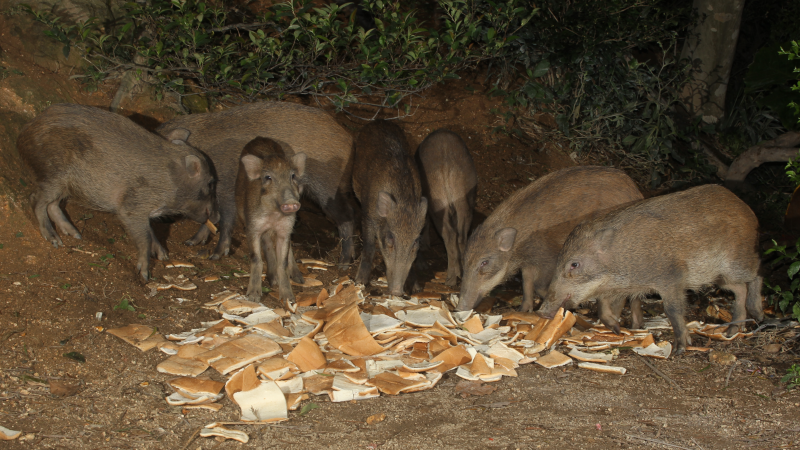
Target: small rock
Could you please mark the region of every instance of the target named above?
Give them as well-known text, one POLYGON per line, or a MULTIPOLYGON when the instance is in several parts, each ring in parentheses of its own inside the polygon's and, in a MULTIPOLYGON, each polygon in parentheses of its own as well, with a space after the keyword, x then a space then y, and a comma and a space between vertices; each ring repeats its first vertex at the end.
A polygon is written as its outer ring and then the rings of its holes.
POLYGON ((713 350, 709 352, 709 360, 712 362, 727 366, 735 363, 737 359, 736 356, 731 353, 713 350))
POLYGON ((378 413, 380 414, 375 414, 370 416, 366 419, 366 423, 370 425, 376 423, 382 422, 386 418, 386 414, 382 413, 378 413))
POLYGON ((36 264, 37 260, 36 256, 32 255, 28 255, 24 257, 24 262, 28 264, 36 264))
POLYGON ((768 353, 779 353, 781 349, 781 344, 769 344, 764 347, 764 350, 768 353))

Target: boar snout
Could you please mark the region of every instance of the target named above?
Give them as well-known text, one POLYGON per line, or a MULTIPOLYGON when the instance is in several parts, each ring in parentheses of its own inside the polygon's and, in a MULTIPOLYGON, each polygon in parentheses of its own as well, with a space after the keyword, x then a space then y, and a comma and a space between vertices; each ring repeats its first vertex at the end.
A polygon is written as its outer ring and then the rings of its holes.
POLYGON ((286 214, 290 214, 295 213, 300 209, 300 203, 295 202, 293 203, 286 203, 281 205, 281 211, 286 214))

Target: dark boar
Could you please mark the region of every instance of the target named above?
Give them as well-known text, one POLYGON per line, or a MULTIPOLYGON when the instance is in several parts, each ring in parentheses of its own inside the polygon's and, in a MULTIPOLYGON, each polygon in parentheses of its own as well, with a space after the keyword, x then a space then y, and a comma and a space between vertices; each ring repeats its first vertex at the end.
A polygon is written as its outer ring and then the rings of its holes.
POLYGON ((578 223, 617 206, 643 199, 635 184, 624 172, 612 168, 593 166, 580 166, 564 169, 544 176, 504 200, 484 222, 477 227, 469 239, 465 253, 459 310, 470 310, 493 288, 520 270, 523 281, 523 300, 520 310, 529 312, 533 309, 534 294, 544 297, 556 266, 556 257, 567 236, 578 223))
POLYGON ((268 272, 271 285, 278 287, 280 299, 294 299, 287 270, 291 267, 296 267, 291 249, 290 236, 295 222, 296 214, 300 207, 299 199, 302 192, 299 182, 303 175, 306 159, 305 153, 297 153, 288 160, 281 146, 271 139, 259 137, 248 143, 242 150, 236 184, 236 197, 239 220, 246 225, 247 240, 251 249, 251 265, 250 280, 247 295, 251 301, 260 301, 262 292, 261 272, 263 268, 262 247, 267 256, 268 272))
POLYGON ((426 137, 419 147, 416 156, 420 163, 420 175, 424 193, 428 199, 428 210, 431 220, 444 241, 447 253, 448 265, 446 282, 447 286, 455 286, 461 274, 461 263, 472 220, 475 203, 477 180, 476 170, 471 156, 464 142, 456 133, 446 130, 437 130, 426 137))
POLYGON ((58 104, 48 108, 22 130, 16 145, 21 157, 33 169, 38 187, 31 199, 42 236, 56 247, 64 245, 47 216, 55 222, 61 232, 80 239, 80 233, 68 220, 59 206, 62 199, 71 197, 91 208, 117 214, 138 248, 137 269, 146 282, 149 277, 149 258, 151 252, 160 259, 168 259, 167 253, 155 237, 148 220, 162 216, 181 215, 202 223, 207 221, 215 211, 215 184, 206 157, 200 152, 184 143, 189 131, 177 128, 163 138, 149 132, 122 116, 91 107, 71 104, 58 104))
POLYGON ((395 124, 383 121, 375 121, 363 127, 356 143, 353 182, 354 191, 362 206, 362 236, 363 246, 361 260, 355 282, 363 285, 369 281, 377 242, 386 266, 386 275, 391 295, 402 295, 405 283, 419 247, 419 236, 426 219, 427 201, 422 195, 420 179, 415 161, 409 151, 409 147, 403 130, 395 124))
MULTIPOLYGON (((353 209, 345 197, 351 190, 353 151, 353 140, 350 134, 331 117, 320 109, 284 102, 260 102, 234 107, 218 112, 178 117, 162 125, 158 133, 165 134, 179 127, 191 131, 188 143, 205 152, 211 159, 218 178, 217 192, 220 215, 220 238, 210 259, 217 259, 229 253, 232 231, 235 221, 235 184, 242 147, 257 137, 267 137, 281 145, 288 157, 301 152, 307 155, 305 174, 300 183, 305 186, 305 193, 322 208, 325 214, 337 224, 342 244, 341 265, 347 267, 353 260, 353 209)), ((195 245, 205 241, 211 232, 204 226, 185 244, 195 245)), ((293 268, 293 273, 299 276, 298 268, 293 268)))
MULTIPOLYGON (((714 284, 735 294, 733 321, 742 324, 747 312, 759 322, 763 317, 760 293, 762 279, 758 274, 760 263, 758 248, 758 221, 749 207, 727 189, 716 185, 704 185, 680 192, 649 199, 582 224, 571 233, 558 257, 557 268, 540 314, 550 318, 561 305, 572 307, 589 298, 598 296, 624 302, 625 297, 639 298, 647 294, 656 293, 661 296, 666 314, 672 325, 676 339, 675 355, 682 353, 690 342, 684 319, 687 290, 714 284)), ((730 336, 738 332, 740 325, 734 324, 727 329, 730 336)))

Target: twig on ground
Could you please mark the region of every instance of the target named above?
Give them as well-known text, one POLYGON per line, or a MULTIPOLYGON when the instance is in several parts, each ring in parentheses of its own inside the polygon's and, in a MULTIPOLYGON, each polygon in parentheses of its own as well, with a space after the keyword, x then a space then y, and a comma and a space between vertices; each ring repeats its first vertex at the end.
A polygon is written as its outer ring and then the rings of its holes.
POLYGON ((639 355, 635 355, 652 370, 675 388, 679 390, 683 389, 673 380, 665 374, 656 368, 653 364, 649 362, 646 358, 639 355))
POLYGON ((691 439, 695 446, 701 450, 704 450, 702 446, 699 445, 696 440, 692 437, 691 439))
POLYGON ((727 388, 733 371, 738 362, 739 361, 734 361, 734 362, 731 366, 727 374, 725 385, 726 389, 727 388))
POLYGON ((627 434, 628 437, 645 441, 659 444, 664 445, 670 447, 682 449, 687 450, 691 450, 691 449, 666 442, 666 441, 639 436, 627 434))
POLYGON ((195 431, 183 446, 181 450, 186 450, 189 446, 199 434, 203 427, 198 427, 195 431))

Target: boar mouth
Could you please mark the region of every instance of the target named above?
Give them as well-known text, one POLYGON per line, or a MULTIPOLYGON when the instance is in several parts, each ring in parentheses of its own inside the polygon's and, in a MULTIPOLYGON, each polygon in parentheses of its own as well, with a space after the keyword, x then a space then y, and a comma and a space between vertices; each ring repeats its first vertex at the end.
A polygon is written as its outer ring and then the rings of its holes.
POLYGON ((561 308, 565 306, 569 299, 570 299, 571 295, 567 295, 565 299, 556 307, 549 311, 542 311, 541 309, 536 313, 545 319, 549 320, 554 318, 556 312, 561 308))

